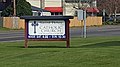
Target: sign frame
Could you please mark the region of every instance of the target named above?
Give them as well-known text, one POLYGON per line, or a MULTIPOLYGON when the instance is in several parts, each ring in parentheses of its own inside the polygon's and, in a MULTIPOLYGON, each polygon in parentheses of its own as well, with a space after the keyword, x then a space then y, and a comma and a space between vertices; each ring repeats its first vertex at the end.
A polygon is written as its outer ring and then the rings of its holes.
POLYGON ((25 17, 21 17, 21 19, 25 19, 25 31, 24 29, 25 36, 24 34, 25 42, 24 47, 27 48, 28 48, 28 42, 31 41, 66 41, 66 47, 69 48, 70 46, 70 41, 69 30, 69 26, 70 20, 68 20, 73 18, 73 16, 69 16, 65 17, 66 16, 61 16, 55 17, 57 16, 50 16, 52 17, 46 16, 47 17, 43 16, 41 17, 39 17, 36 19, 36 17, 32 18, 33 17, 28 17, 28 19, 25 17), (59 21, 60 20, 64 20, 65 22, 65 34, 66 38, 60 38, 62 39, 58 38, 53 38, 55 39, 51 38, 47 39, 48 38, 43 39, 29 38, 28 37, 28 24, 30 20, 34 20, 33 21, 36 20, 58 20, 59 21), (35 19, 34 19, 34 18, 35 18, 35 19))

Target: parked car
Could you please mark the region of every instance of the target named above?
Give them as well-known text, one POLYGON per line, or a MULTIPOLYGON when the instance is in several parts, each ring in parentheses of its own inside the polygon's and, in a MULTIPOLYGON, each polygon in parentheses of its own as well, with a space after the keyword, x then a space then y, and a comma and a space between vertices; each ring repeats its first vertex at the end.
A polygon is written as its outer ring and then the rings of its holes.
POLYGON ((116 17, 116 21, 120 21, 120 16, 115 17, 113 16, 109 17, 105 17, 106 22, 112 21, 113 22, 116 17))

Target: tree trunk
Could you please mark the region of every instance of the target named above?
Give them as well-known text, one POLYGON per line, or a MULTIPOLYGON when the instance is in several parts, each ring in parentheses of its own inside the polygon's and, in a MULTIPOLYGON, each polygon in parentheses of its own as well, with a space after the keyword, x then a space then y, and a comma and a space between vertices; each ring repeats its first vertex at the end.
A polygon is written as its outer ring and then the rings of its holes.
POLYGON ((116 22, 116 19, 117 7, 115 7, 114 18, 114 22, 116 22))

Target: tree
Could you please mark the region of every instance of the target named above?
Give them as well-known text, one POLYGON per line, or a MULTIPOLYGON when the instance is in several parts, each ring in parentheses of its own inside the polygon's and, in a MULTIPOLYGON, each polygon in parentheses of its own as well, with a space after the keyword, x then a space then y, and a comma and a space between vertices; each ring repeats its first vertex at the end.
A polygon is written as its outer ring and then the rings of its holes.
MULTIPOLYGON (((109 17, 113 14, 114 14, 116 18, 116 13, 119 13, 120 11, 119 7, 120 9, 120 0, 98 0, 98 7, 101 12, 104 8, 106 11, 106 12, 109 16, 109 17)), ((116 20, 115 19, 115 21, 116 21, 116 20)))
POLYGON ((18 0, 17 3, 16 10, 17 8, 17 16, 32 15, 32 11, 31 6, 28 2, 25 1, 27 0, 18 0))
MULTIPOLYGON (((32 15, 32 11, 31 6, 26 0, 15 0, 17 1, 16 4, 16 16, 23 16, 28 15, 32 15)), ((11 4, 4 10, 3 11, 1 14, 3 16, 13 16, 13 4, 11 4)))
POLYGON ((13 9, 10 4, 6 9, 2 11, 1 16, 6 16, 4 17, 8 16, 12 16, 13 14, 13 9))

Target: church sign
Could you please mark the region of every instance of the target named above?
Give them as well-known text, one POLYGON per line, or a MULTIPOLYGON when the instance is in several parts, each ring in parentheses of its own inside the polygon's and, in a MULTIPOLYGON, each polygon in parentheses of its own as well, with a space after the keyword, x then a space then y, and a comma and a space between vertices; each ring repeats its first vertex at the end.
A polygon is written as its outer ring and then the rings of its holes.
POLYGON ((63 20, 48 20, 50 21, 46 20, 30 20, 28 23, 28 34, 27 38, 29 39, 33 38, 38 39, 57 39, 55 38, 59 39, 63 39, 66 38, 65 31, 65 21, 63 20))
POLYGON ((70 47, 70 43, 69 40, 70 42, 69 33, 69 23, 71 22, 68 20, 74 18, 71 16, 23 16, 19 18, 24 19, 25 19, 25 48, 29 47, 28 46, 28 41, 32 40, 33 41, 66 41, 66 47, 70 47))

